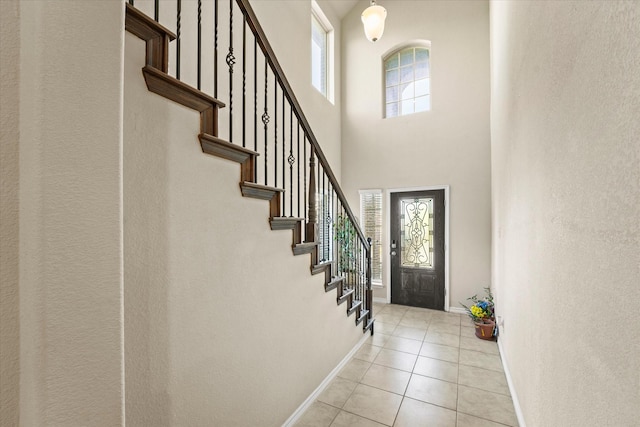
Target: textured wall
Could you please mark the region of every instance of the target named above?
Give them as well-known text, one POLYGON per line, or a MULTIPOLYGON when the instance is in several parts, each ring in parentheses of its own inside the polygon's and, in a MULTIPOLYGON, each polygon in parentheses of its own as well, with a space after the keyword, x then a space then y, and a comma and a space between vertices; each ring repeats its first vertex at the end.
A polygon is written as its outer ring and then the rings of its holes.
POLYGON ((124 425, 122 291, 122 211, 121 194, 123 7, 121 2, 30 1, 20 2, 19 161, 19 295, 20 331, 20 426, 124 425))
POLYGON ((242 197, 238 185, 240 169, 238 164, 203 154, 197 139, 199 115, 147 91, 140 69, 144 64, 144 44, 127 33, 125 71, 124 213, 125 223, 125 355, 127 426, 280 426, 310 394, 362 337, 362 330, 346 312, 346 305, 336 306, 335 292, 325 293, 321 276, 310 276, 310 256, 292 256, 290 231, 270 231, 268 202, 242 197))
POLYGON ((492 82, 493 275, 499 311, 504 317, 501 341, 527 426, 637 425, 640 414, 640 326, 637 305, 640 300, 640 120, 640 2, 528 2, 491 2, 492 82))
POLYGON ((0 254, 0 426, 11 426, 18 424, 19 404, 19 277, 18 270, 19 248, 19 83, 20 46, 19 5, 16 0, 0 2, 0 73, 0 254))
MULTIPOLYGON (((368 4, 362 0, 343 20, 343 186, 357 213, 359 204, 358 190, 370 188, 393 188, 450 185, 450 305, 455 306, 488 285, 490 278, 490 175, 489 113, 489 12, 488 1, 431 1, 427 2, 405 1, 386 2, 384 6, 388 12, 384 37, 374 44, 366 41, 359 16, 368 4), (383 92, 382 57, 398 45, 417 39, 432 41, 431 60, 432 111, 388 119, 382 119, 383 92)), ((384 236, 383 243, 385 258, 390 238, 384 236)), ((384 281, 388 270, 388 259, 384 259, 384 281)), ((375 293, 377 297, 387 295, 384 291, 375 293)))

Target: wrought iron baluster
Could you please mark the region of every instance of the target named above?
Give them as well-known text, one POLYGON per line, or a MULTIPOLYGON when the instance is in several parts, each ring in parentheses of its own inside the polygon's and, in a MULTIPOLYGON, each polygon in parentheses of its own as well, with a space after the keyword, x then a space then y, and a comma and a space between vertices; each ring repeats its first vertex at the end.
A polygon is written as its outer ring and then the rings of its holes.
POLYGON ((344 239, 345 235, 344 232, 344 210, 342 205, 340 205, 339 221, 340 233, 339 240, 338 238, 337 242, 339 246, 338 251, 338 269, 339 273, 346 281, 344 263, 345 262, 344 253, 346 243, 344 239))
POLYGON ((338 199, 337 194, 334 187, 333 194, 333 198, 334 202, 333 209, 333 241, 335 242, 333 248, 333 260, 337 262, 338 260, 338 244, 337 233, 336 229, 338 222, 338 210, 340 206, 340 199, 338 199))
POLYGON ((242 146, 246 148, 246 142, 245 138, 246 134, 246 18, 243 14, 243 38, 242 61, 242 100, 242 146))
MULTIPOLYGON (((257 40, 254 35, 254 55, 253 60, 254 68, 253 72, 254 76, 254 151, 258 151, 258 144, 257 113, 258 106, 257 84, 257 40)), ((258 162, 254 162, 254 177, 257 182, 257 166, 258 162)))
POLYGON ((336 195, 334 186, 330 182, 330 199, 329 212, 331 220, 330 223, 331 227, 330 232, 330 237, 329 237, 331 244, 329 248, 329 256, 331 261, 335 261, 336 257, 335 254, 336 244, 335 246, 336 224, 336 208, 335 201, 336 203, 335 195, 336 195))
MULTIPOLYGON (((157 23, 159 20, 159 0, 155 0, 154 3, 154 19, 157 23)), ((133 0, 131 2, 131 4, 133 4, 133 0)))
MULTIPOLYGON (((286 144, 287 140, 286 136, 287 134, 285 122, 286 116, 284 106, 285 108, 284 101, 285 101, 284 90, 282 92, 282 186, 286 191, 287 183, 287 179, 285 175, 286 169, 284 165, 285 153, 287 145, 286 144)), ((286 197, 282 197, 282 215, 286 216, 285 211, 286 213, 286 197)))
POLYGON ((359 239, 358 242, 358 270, 357 268, 358 276, 358 288, 359 296, 358 300, 362 302, 362 277, 361 272, 363 271, 362 264, 362 250, 363 248, 362 243, 359 239))
POLYGON ((274 74, 275 81, 274 90, 274 186, 277 187, 278 185, 278 176, 277 171, 278 159, 277 154, 278 141, 277 137, 278 117, 277 91, 278 87, 278 80, 276 75, 274 74))
POLYGON ((294 109, 290 108, 290 115, 289 119, 290 123, 290 151, 288 161, 290 168, 290 217, 293 217, 293 166, 296 160, 293 154, 293 110, 294 109))
POLYGON ((367 240, 369 245, 369 249, 367 252, 367 261, 366 270, 367 268, 366 277, 366 308, 368 311, 364 326, 366 327, 373 315, 372 310, 372 289, 371 285, 372 271, 372 262, 371 255, 372 257, 371 244, 372 240, 370 236, 367 240))
POLYGON ((214 66, 214 71, 213 75, 214 81, 214 98, 218 98, 218 42, 219 38, 218 33, 218 15, 219 17, 218 8, 218 1, 220 0, 215 0, 214 5, 214 60, 213 58, 214 66))
POLYGON ((320 217, 322 221, 322 259, 326 261, 327 259, 327 218, 325 198, 326 196, 324 185, 324 168, 322 165, 318 165, 318 186, 319 188, 322 181, 322 191, 318 191, 320 194, 320 205, 322 210, 321 213, 322 213, 320 217), (322 170, 322 173, 319 172, 322 170))
MULTIPOLYGON (((355 236, 351 235, 351 243, 350 248, 353 252, 352 257, 352 266, 351 270, 352 278, 352 285, 355 291, 357 287, 357 277, 356 273, 357 269, 357 257, 355 241, 355 236)), ((351 227, 353 226, 350 219, 349 218, 349 223, 351 227)))
MULTIPOLYGON (((298 162, 297 165, 297 217, 300 218, 300 163, 302 162, 298 162)), ((300 124, 298 120, 297 122, 297 157, 299 160, 300 156, 300 124)))
POLYGON ((198 0, 197 5, 197 87, 199 91, 201 88, 201 84, 202 62, 202 33, 201 16, 202 0, 198 0))
POLYGON ((226 57, 226 62, 228 66, 229 70, 229 102, 228 106, 229 116, 229 142, 233 142, 233 66, 235 65, 236 59, 234 55, 233 40, 233 0, 229 0, 229 7, 230 8, 229 15, 229 49, 228 53, 226 57))
POLYGON ((180 80, 180 70, 181 48, 181 0, 177 0, 177 14, 176 37, 176 79, 180 80))
POLYGON ((270 118, 268 112, 268 63, 265 57, 265 74, 264 107, 264 112, 262 116, 262 120, 264 127, 264 181, 265 185, 268 185, 268 124, 270 118))
MULTIPOLYGON (((354 241, 352 246, 353 250, 353 285, 355 291, 352 298, 356 301, 360 299, 359 291, 361 286, 358 286, 358 270, 360 266, 358 264, 359 259, 358 258, 358 244, 354 241)), ((348 222, 351 224, 351 221, 348 222)))
MULTIPOLYGON (((286 171, 285 165, 286 137, 286 127, 285 120, 286 116, 285 111, 285 98, 283 90, 282 103, 282 186, 286 191, 286 179, 285 175, 286 171)), ((286 217, 286 197, 282 197, 282 215, 286 217)))
POLYGON ((134 6, 134 0, 129 0, 129 4, 132 6, 134 6))
MULTIPOLYGON (((304 213, 305 223, 307 223, 308 217, 307 193, 307 161, 306 163, 307 155, 307 142, 306 133, 303 133, 303 160, 304 158, 303 165, 303 173, 304 187, 303 192, 304 202, 303 207, 304 213)), ((305 241, 309 241, 306 236, 307 231, 305 226, 305 241)))

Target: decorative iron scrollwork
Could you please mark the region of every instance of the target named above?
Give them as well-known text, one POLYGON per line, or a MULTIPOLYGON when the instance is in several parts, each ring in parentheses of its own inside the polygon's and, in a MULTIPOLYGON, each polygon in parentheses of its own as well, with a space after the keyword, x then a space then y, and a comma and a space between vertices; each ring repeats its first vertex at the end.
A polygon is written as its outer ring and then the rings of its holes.
POLYGON ((229 52, 226 57, 226 62, 229 67, 230 72, 233 72, 233 66, 235 65, 236 61, 236 59, 233 53, 233 48, 230 48, 229 52))

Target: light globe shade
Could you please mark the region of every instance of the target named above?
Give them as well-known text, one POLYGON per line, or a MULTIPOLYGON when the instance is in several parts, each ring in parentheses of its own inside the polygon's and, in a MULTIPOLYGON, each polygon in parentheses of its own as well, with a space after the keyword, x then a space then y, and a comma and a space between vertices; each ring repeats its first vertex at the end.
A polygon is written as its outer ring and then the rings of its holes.
POLYGON ((381 38, 384 31, 384 25, 387 13, 385 8, 372 2, 371 6, 364 10, 361 17, 364 27, 364 31, 366 36, 369 41, 374 42, 381 38))

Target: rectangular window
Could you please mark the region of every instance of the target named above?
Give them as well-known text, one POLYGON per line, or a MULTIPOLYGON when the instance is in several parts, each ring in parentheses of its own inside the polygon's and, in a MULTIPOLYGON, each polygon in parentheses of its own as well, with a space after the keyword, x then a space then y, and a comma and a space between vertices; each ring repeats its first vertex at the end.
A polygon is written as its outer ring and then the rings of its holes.
POLYGON ((381 283, 382 279, 382 190, 360 190, 360 212, 361 224, 365 237, 372 239, 371 243, 372 251, 372 282, 377 283, 381 283))
POLYGON ((311 50, 312 56, 312 83, 314 87, 324 95, 326 96, 327 76, 326 70, 327 56, 327 33, 314 14, 312 14, 312 46, 311 50))
POLYGON ((333 29, 329 21, 323 13, 315 1, 312 1, 311 28, 311 77, 312 85, 331 102, 333 102, 332 88, 333 74, 332 63, 333 41, 333 29))

